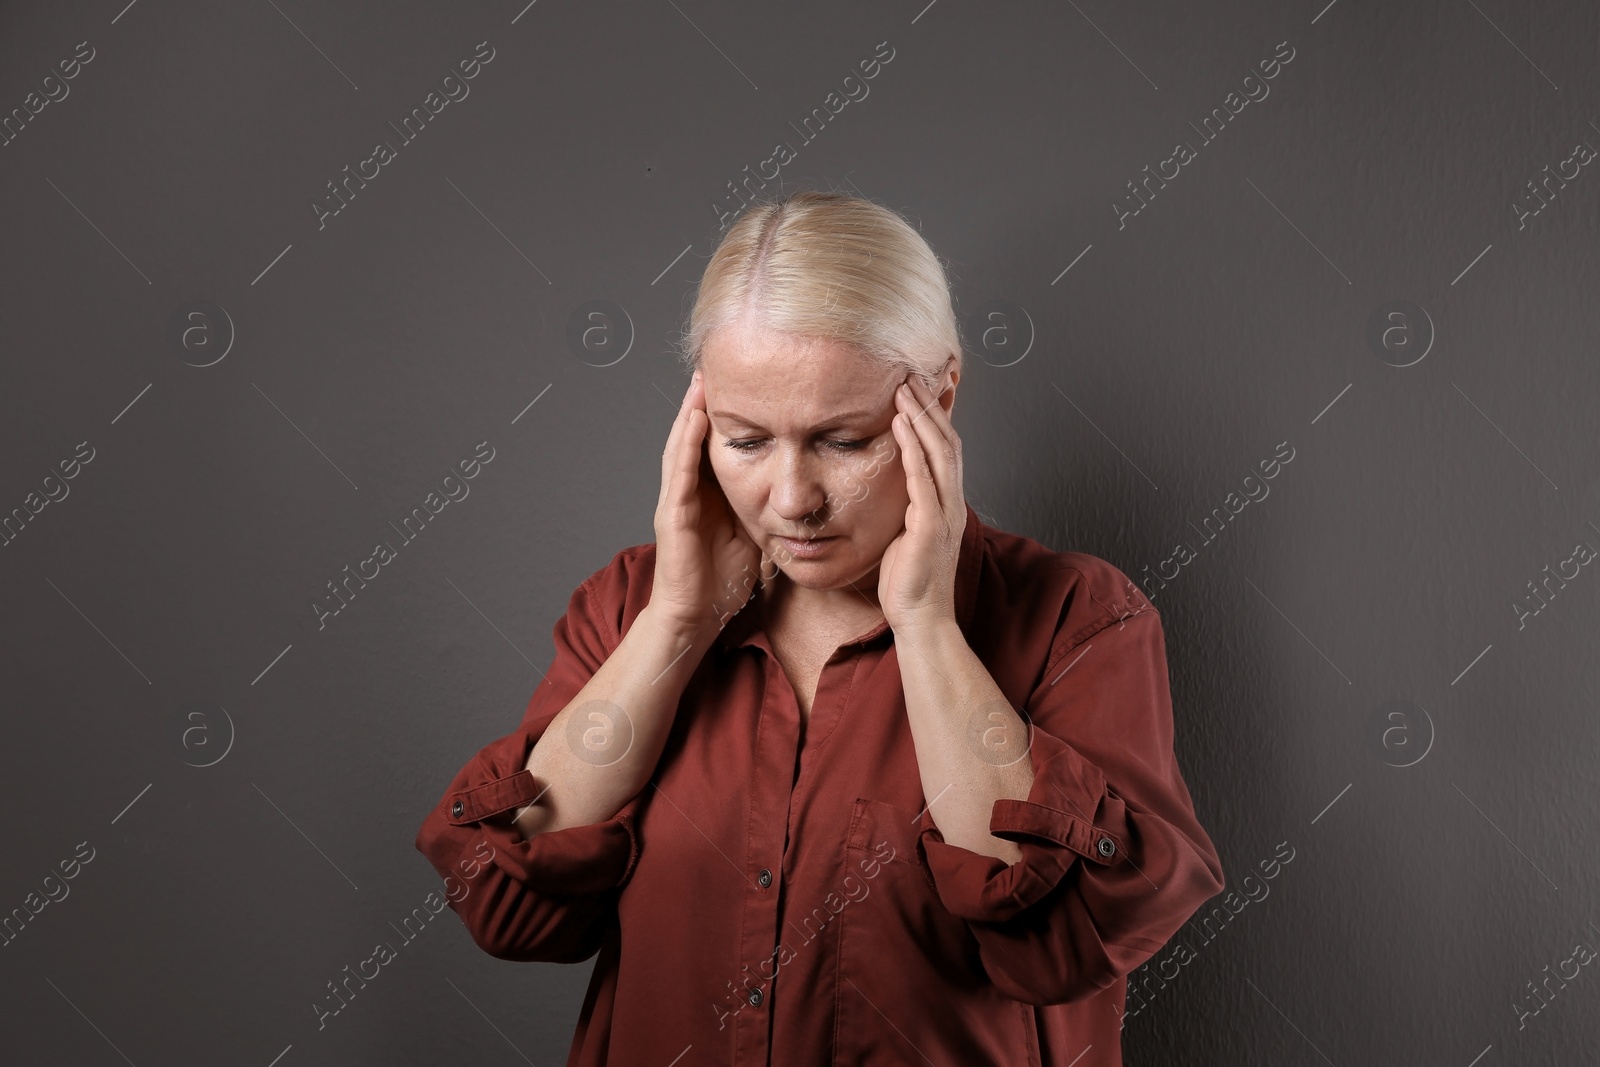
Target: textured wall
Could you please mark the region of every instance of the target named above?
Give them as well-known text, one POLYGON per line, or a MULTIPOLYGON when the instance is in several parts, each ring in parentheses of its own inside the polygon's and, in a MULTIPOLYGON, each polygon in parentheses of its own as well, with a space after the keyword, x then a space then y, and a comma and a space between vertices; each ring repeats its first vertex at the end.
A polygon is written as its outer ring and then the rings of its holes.
POLYGON ((1134 1064, 1581 1063, 1600 1041, 1596 659, 1600 482, 1595 455, 1600 14, 1592 4, 1496 1, 1080 4, 836 3, 760 11, 742 4, 163 2, 33 3, 0 4, 0 257, 4 662, 0 790, 9 813, 0 912, 31 914, 0 946, 6 1063, 561 1063, 590 968, 498 962, 475 949, 449 912, 411 942, 395 926, 440 885, 411 840, 454 768, 518 722, 571 589, 623 546, 650 540, 662 444, 684 385, 668 351, 720 226, 740 208, 729 181, 777 165, 783 187, 849 188, 908 213, 951 267, 971 356, 957 408, 970 502, 995 525, 1111 560, 1144 585, 1166 617, 1180 762, 1238 896, 1210 935, 1191 924, 1134 981, 1124 1046, 1134 1064), (398 957, 320 1030, 312 1004, 385 939, 398 957), (381 543, 393 556, 337 615, 327 587, 381 543), (439 513, 409 536, 399 520, 431 500, 439 513), (806 139, 801 120, 846 98, 806 139))

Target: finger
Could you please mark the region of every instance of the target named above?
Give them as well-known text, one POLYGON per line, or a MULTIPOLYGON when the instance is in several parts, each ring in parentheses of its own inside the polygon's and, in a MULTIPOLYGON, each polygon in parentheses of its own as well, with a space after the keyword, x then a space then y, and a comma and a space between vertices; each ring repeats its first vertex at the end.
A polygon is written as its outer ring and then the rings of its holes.
POLYGON ((938 514, 940 506, 937 489, 922 441, 910 421, 910 413, 903 412, 897 415, 892 423, 895 435, 900 447, 910 501, 918 513, 925 515, 938 514))
POLYGON ((674 474, 681 466, 680 452, 684 438, 690 435, 691 425, 691 413, 698 405, 703 409, 703 400, 697 400, 696 393, 703 393, 703 387, 697 371, 687 388, 669 433, 662 457, 662 471, 660 491, 658 497, 658 509, 668 498, 674 474))
POLYGON ((682 507, 695 498, 700 480, 700 466, 706 422, 705 410, 695 402, 703 386, 696 379, 691 385, 674 426, 674 439, 664 459, 664 471, 662 496, 658 504, 682 507))
POLYGON ((683 434, 678 444, 667 500, 668 507, 684 507, 697 500, 702 481, 703 445, 706 417, 703 410, 691 409, 687 416, 683 434))
POLYGON ((678 442, 681 436, 687 410, 695 383, 692 377, 676 412, 666 440, 661 458, 661 469, 660 490, 658 496, 658 507, 665 501, 673 469, 673 459, 678 442))
POLYGON ((919 412, 933 420, 933 424, 938 427, 942 434, 953 442, 959 440, 949 415, 918 375, 908 375, 908 383, 913 390, 913 396, 917 399, 919 412))
MULTIPOLYGON (((943 409, 912 376, 907 386, 914 391, 910 398, 897 389, 899 407, 911 421, 910 426, 916 436, 941 510, 947 512, 952 510, 951 502, 959 497, 961 481, 959 448, 943 430, 939 428, 930 413, 936 411, 943 417, 943 409), (917 389, 921 391, 926 400, 926 406, 915 399, 917 389)), ((953 521, 953 516, 946 514, 947 521, 953 521)))
POLYGON ((907 385, 912 391, 912 397, 915 402, 914 426, 930 425, 936 429, 939 441, 948 448, 955 458, 959 458, 959 436, 943 406, 917 375, 908 375, 907 385))

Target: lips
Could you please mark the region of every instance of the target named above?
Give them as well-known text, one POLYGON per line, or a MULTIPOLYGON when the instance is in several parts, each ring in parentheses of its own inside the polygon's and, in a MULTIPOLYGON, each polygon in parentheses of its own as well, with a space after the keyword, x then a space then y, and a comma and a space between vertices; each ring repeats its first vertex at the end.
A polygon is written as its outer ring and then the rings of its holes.
POLYGON ((841 539, 840 535, 833 535, 808 539, 792 539, 775 534, 779 545, 790 558, 807 559, 818 558, 830 550, 833 541, 841 539))

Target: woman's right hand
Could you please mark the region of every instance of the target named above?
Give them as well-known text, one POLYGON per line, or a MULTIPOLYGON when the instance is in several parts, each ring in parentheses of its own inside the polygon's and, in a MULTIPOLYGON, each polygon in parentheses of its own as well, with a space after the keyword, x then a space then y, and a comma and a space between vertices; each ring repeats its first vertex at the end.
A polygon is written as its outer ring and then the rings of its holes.
POLYGON ((761 551, 744 530, 716 480, 704 447, 709 427, 701 375, 696 370, 671 429, 662 459, 662 482, 655 515, 656 561, 650 608, 665 621, 693 629, 719 629, 727 618, 742 608, 753 593, 762 568, 761 551))

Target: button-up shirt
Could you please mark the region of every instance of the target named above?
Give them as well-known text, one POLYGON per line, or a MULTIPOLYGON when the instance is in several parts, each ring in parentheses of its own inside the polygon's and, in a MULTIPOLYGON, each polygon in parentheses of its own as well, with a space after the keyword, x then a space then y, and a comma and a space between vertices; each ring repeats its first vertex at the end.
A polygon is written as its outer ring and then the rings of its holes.
POLYGON ((567 1061, 569 1067, 609 1065, 1058 1065, 1118 1067, 1127 974, 1154 955, 1200 905, 1225 887, 1220 860, 1196 816, 1173 750, 1173 724, 1162 626, 1156 608, 1118 568, 1090 554, 1058 551, 982 523, 969 504, 953 593, 961 633, 1025 724, 1033 781, 1026 798, 994 801, 988 831, 1019 846, 1014 864, 945 842, 923 789, 901 684, 902 664, 887 623, 837 649, 821 669, 808 726, 753 602, 728 621, 688 681, 652 780, 610 819, 521 837, 509 818, 545 787, 524 768, 531 746, 610 655, 651 597, 655 544, 627 547, 579 586, 554 629, 555 658, 515 731, 486 745, 459 770, 421 826, 415 845, 456 889, 449 902, 481 949, 506 961, 582 962, 598 953, 567 1061))

